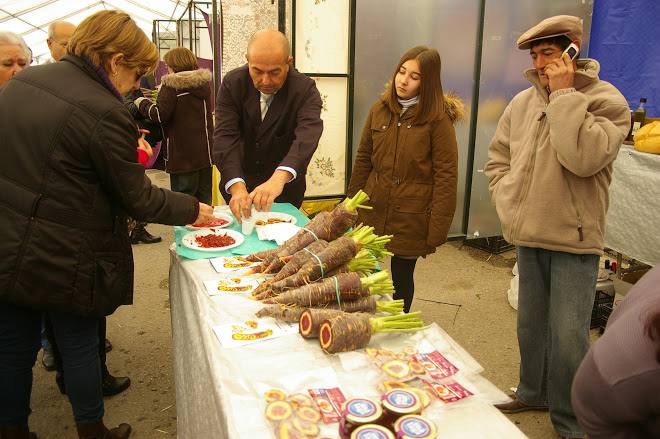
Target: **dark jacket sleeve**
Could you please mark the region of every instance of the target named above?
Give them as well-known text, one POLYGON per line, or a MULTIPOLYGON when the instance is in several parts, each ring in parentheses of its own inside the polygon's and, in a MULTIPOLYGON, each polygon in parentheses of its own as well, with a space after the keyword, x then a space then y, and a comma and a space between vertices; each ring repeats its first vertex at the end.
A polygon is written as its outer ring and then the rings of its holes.
POLYGON ((177 100, 177 94, 175 89, 167 86, 162 86, 158 94, 157 102, 154 103, 147 99, 140 102, 139 111, 146 117, 155 122, 162 123, 167 123, 171 118, 175 112, 177 100))
POLYGON ((95 135, 90 144, 90 156, 104 189, 134 218, 138 220, 173 225, 182 225, 193 222, 198 217, 199 203, 194 197, 181 193, 172 192, 152 185, 143 168, 137 161, 137 133, 135 127, 128 114, 123 108, 117 108, 101 119, 95 130, 95 135))
POLYGON ((354 196, 358 190, 364 189, 365 185, 373 167, 372 162, 373 140, 371 130, 372 114, 373 116, 373 107, 368 115, 363 129, 355 161, 353 165, 350 181, 347 193, 348 198, 354 196))
POLYGON ((314 82, 312 81, 304 96, 301 106, 297 113, 296 123, 296 127, 294 131, 294 140, 288 152, 279 165, 294 168, 300 176, 305 174, 309 163, 318 146, 318 143, 323 131, 323 122, 320 117, 322 105, 320 94, 314 82))
POLYGON ((221 86, 218 96, 215 109, 216 122, 216 126, 214 134, 213 155, 213 159, 220 172, 223 184, 234 178, 245 178, 242 164, 242 160, 244 152, 244 146, 240 128, 241 106, 232 95, 230 88, 230 79, 226 77, 221 86))
POLYGON ((458 161, 457 145, 454 127, 447 116, 439 121, 433 123, 431 135, 431 157, 433 165, 433 194, 427 244, 432 247, 437 247, 446 241, 456 207, 457 189, 458 161))

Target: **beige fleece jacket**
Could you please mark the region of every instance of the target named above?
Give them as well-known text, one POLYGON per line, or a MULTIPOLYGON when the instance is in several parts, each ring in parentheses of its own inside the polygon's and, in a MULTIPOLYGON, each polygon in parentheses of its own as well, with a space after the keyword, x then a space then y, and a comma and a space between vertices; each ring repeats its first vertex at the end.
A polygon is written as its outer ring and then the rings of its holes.
POLYGON ((608 191, 612 173, 612 164, 630 127, 630 111, 625 99, 613 85, 598 78, 599 63, 591 59, 578 60, 573 88, 558 90, 549 95, 547 90, 541 86, 535 69, 526 70, 525 75, 533 86, 517 94, 505 109, 489 148, 489 159, 485 168, 491 196, 501 222, 505 239, 515 245, 581 254, 602 254, 606 212, 609 204, 608 191))

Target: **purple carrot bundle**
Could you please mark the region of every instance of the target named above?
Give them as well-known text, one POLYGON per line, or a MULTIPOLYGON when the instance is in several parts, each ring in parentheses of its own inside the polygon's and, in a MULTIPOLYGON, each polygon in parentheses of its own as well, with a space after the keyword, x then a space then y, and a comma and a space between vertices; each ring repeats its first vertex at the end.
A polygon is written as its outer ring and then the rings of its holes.
POLYGON ((353 198, 347 198, 336 206, 331 212, 323 211, 319 213, 303 228, 295 235, 284 243, 276 254, 264 259, 262 263, 254 272, 270 273, 279 271, 283 267, 282 257, 290 256, 309 245, 313 241, 321 239, 331 242, 343 234, 350 228, 354 226, 357 220, 357 208, 371 209, 371 207, 361 204, 369 200, 368 195, 362 191, 358 191, 353 198))
MULTIPOLYGON (((388 254, 384 249, 391 236, 379 237, 373 234, 373 227, 358 226, 352 232, 333 241, 322 251, 307 261, 295 274, 273 283, 270 286, 275 293, 298 287, 315 281, 327 276, 332 270, 341 266, 357 256, 363 247, 371 252, 374 251, 378 254, 388 254)), ((373 260, 372 255, 364 254, 364 258, 367 262, 373 260)))
POLYGON ((354 300, 372 294, 385 294, 395 292, 388 272, 382 271, 363 278, 358 273, 344 273, 293 289, 279 294, 274 297, 264 300, 264 303, 275 303, 313 307, 333 302, 341 302, 354 300))
POLYGON ((336 301, 321 305, 317 308, 307 308, 302 306, 296 305, 270 304, 265 306, 256 313, 256 317, 272 317, 281 321, 290 323, 299 322, 300 316, 305 309, 312 309, 335 310, 351 313, 359 312, 372 314, 381 313, 387 313, 394 314, 403 312, 403 300, 385 301, 377 301, 373 295, 369 295, 352 301, 342 301, 341 304, 336 301))
POLYGON ((363 348, 367 346, 373 334, 379 332, 385 333, 414 332, 428 328, 418 316, 422 313, 416 312, 415 313, 403 314, 373 318, 367 314, 355 313, 342 313, 322 322, 319 329, 319 340, 321 348, 327 353, 334 353, 345 352, 363 348))

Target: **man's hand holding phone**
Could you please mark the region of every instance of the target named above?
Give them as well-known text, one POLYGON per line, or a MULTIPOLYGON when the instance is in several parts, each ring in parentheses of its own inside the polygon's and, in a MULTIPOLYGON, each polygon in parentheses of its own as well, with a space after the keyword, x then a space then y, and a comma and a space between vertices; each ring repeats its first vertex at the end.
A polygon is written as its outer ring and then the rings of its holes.
POLYGON ((579 48, 572 42, 567 49, 563 52, 561 56, 546 65, 544 71, 548 78, 549 83, 548 85, 551 93, 557 90, 569 88, 573 87, 575 70, 573 62, 579 51, 579 48))

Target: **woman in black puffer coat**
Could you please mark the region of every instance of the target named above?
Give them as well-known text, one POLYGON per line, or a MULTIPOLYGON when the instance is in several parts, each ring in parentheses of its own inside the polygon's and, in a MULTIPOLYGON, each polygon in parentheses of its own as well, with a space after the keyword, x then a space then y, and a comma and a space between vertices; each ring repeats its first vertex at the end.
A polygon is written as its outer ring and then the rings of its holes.
POLYGON ((158 58, 156 48, 128 15, 118 11, 107 10, 91 15, 80 24, 69 42, 67 55, 59 62, 23 70, 5 85, 0 94, 0 132, 3 138, 0 153, 0 257, 0 438, 29 438, 28 421, 33 367, 40 344, 41 312, 49 314, 62 356, 66 389, 81 438, 127 438, 131 428, 125 423, 109 432, 103 423, 103 407, 97 333, 99 318, 112 313, 120 305, 133 303, 133 258, 126 228, 127 214, 139 220, 168 224, 180 224, 211 220, 212 208, 187 195, 168 191, 152 186, 137 158, 138 130, 122 101, 122 96, 137 87, 140 76, 155 68, 158 58))

